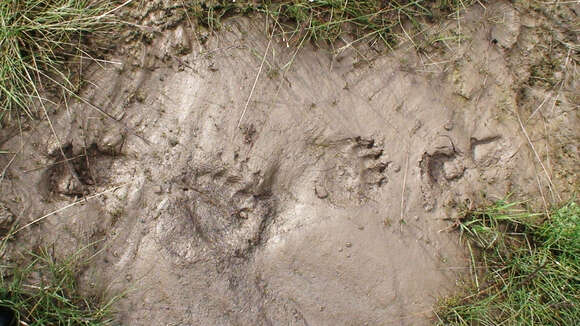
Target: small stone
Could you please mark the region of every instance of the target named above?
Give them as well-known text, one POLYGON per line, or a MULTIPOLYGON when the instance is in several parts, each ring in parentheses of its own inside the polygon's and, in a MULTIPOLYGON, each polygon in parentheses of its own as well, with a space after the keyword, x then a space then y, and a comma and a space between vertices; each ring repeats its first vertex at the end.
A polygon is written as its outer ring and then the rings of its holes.
POLYGON ((190 39, 186 32, 184 27, 180 24, 174 31, 174 36, 172 44, 173 48, 176 49, 177 54, 182 55, 190 53, 192 49, 190 39))
POLYGON ((453 122, 450 120, 448 121, 444 124, 444 129, 448 131, 452 130, 454 126, 453 122))
POLYGON ((238 213, 238 217, 245 220, 246 219, 248 219, 248 212, 247 212, 244 210, 243 210, 238 213))
POLYGON ((219 70, 218 66, 217 68, 214 62, 212 62, 208 65, 208 69, 213 72, 215 72, 219 70))
POLYGON ((394 164, 394 172, 396 173, 400 172, 401 168, 400 165, 396 164, 395 166, 394 164))
POLYGON ((123 141, 123 137, 122 133, 117 130, 111 129, 104 134, 101 139, 97 144, 98 150, 104 153, 114 154, 118 152, 121 146, 123 141))
POLYGON ((362 230, 360 231, 364 230, 364 226, 360 226, 359 225, 358 230, 362 230))
POLYGON ((322 186, 318 184, 316 184, 315 187, 315 193, 318 198, 323 199, 328 197, 328 191, 322 186))
POLYGON ((421 129, 423 125, 422 121, 418 120, 416 120, 414 125, 410 132, 410 135, 414 135, 421 129))
POLYGON ((345 246, 348 248, 352 247, 352 243, 350 242, 346 242, 345 246))

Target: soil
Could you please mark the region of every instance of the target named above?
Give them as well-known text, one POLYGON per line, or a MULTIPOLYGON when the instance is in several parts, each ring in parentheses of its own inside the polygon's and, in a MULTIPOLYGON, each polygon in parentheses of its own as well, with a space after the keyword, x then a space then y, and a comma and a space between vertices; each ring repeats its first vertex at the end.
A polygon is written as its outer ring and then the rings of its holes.
POLYGON ((390 53, 375 50, 372 44, 346 45, 335 53, 309 44, 297 51, 277 35, 271 41, 261 16, 229 18, 219 32, 205 32, 164 1, 150 1, 126 12, 144 29, 120 34, 105 63, 87 65, 83 73, 88 82, 82 94, 85 101, 56 102, 50 121, 28 122, 25 127, 0 130, 0 148, 13 154, 0 154, 2 168, 0 231, 16 221, 21 225, 42 219, 20 231, 10 245, 11 251, 48 244, 60 258, 87 245, 92 258, 80 281, 86 292, 109 295, 126 293, 117 306, 119 323, 127 325, 431 325, 435 299, 456 290, 469 267, 469 256, 450 227, 460 210, 491 198, 537 198, 529 203, 538 207, 569 198, 578 188, 579 101, 577 72, 578 52, 566 44, 578 44, 578 34, 572 33, 579 7, 573 3, 542 9, 496 1, 472 7, 456 18, 434 25, 415 48, 409 41, 390 53))

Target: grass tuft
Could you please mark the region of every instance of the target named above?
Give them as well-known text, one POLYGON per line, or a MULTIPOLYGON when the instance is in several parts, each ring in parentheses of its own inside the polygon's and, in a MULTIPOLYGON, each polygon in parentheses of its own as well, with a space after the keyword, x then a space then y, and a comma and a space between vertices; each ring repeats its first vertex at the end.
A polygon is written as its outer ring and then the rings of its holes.
POLYGON ((70 0, 8 0, 0 2, 0 123, 15 116, 24 113, 31 118, 35 117, 34 100, 41 100, 39 90, 43 82, 48 85, 66 89, 69 94, 75 88, 63 63, 73 57, 84 57, 87 52, 81 41, 86 34, 101 30, 107 27, 104 21, 111 6, 109 1, 70 0))
POLYGON ((531 213, 525 209, 520 209, 520 203, 512 203, 501 201, 483 209, 468 212, 459 223, 461 233, 466 239, 469 248, 475 247, 479 249, 477 254, 472 253, 473 271, 483 270, 482 274, 474 272, 474 286, 469 289, 467 295, 445 298, 440 301, 437 313, 440 325, 576 325, 580 319, 580 206, 574 202, 570 202, 553 211, 550 215, 531 213))
POLYGON ((219 27, 223 18, 231 16, 253 12, 263 13, 272 18, 277 24, 286 40, 293 45, 301 44, 302 40, 310 40, 316 42, 333 43, 346 34, 353 35, 356 40, 382 40, 388 47, 396 43, 395 31, 404 24, 409 22, 418 27, 421 18, 431 20, 458 10, 474 1, 468 0, 407 0, 391 1, 369 0, 360 1, 342 0, 310 0, 264 1, 233 1, 229 0, 215 1, 202 1, 194 0, 187 2, 200 23, 211 28, 219 27))
MULTIPOLYGON (((114 7, 113 1, 97 0, 20 0, 16 1, 0 1, 0 125, 22 114, 34 119, 37 115, 36 104, 48 100, 41 97, 44 89, 58 90, 50 95, 61 94, 75 96, 80 87, 71 81, 70 64, 71 58, 85 58, 91 51, 84 44, 86 34, 109 30, 113 24, 110 13, 130 2, 126 1, 118 7, 114 7)), ((456 11, 469 5, 474 0, 404 0, 392 1, 370 0, 359 1, 343 0, 284 0, 280 1, 182 0, 183 6, 196 17, 200 24, 213 28, 219 28, 224 17, 255 12, 264 14, 274 22, 276 30, 289 45, 300 47, 306 41, 312 41, 317 44, 332 44, 347 34, 355 37, 349 44, 361 41, 381 41, 389 48, 396 44, 398 37, 397 30, 408 24, 419 27, 423 19, 430 20, 456 11)), ((406 38, 412 37, 405 30, 406 38)))
POLYGON ((7 312, 12 312, 17 321, 14 325, 44 326, 63 325, 103 326, 112 324, 110 317, 112 304, 118 299, 116 298, 104 303, 100 299, 94 298, 87 299, 79 294, 77 283, 77 276, 81 266, 80 252, 63 261, 56 261, 48 250, 42 250, 38 253, 29 253, 30 262, 23 267, 0 266, 0 325, 7 312))

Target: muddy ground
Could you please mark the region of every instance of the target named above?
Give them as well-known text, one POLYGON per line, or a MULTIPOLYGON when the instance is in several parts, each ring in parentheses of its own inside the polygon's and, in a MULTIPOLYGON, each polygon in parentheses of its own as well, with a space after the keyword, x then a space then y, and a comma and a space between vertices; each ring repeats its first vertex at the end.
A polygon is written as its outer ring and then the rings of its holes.
POLYGON ((18 233, 9 250, 49 245, 60 258, 86 245, 95 256, 82 275, 81 284, 88 293, 112 295, 127 291, 118 304, 118 321, 124 325, 431 325, 435 300, 456 290, 469 265, 468 255, 450 227, 460 208, 512 194, 513 198, 532 198, 530 204, 539 207, 570 198, 578 187, 579 102, 577 34, 573 33, 579 5, 572 3, 539 9, 497 0, 471 7, 460 16, 432 26, 425 38, 448 40, 415 46, 408 41, 389 53, 376 50, 373 44, 346 45, 339 54, 308 44, 298 51, 279 36, 270 39, 262 16, 228 19, 220 32, 210 33, 194 25, 167 1, 151 1, 128 11, 142 29, 120 34, 105 62, 87 65, 83 73, 88 82, 82 94, 86 100, 54 103, 51 123, 39 121, 0 131, 0 147, 12 154, 0 154, 2 229, 14 221, 22 225, 41 219, 18 233))

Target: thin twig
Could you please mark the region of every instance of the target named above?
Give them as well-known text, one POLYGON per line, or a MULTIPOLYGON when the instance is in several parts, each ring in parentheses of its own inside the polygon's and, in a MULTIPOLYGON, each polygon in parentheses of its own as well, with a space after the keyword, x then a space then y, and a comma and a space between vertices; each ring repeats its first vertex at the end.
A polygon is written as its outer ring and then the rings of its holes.
POLYGON ((63 211, 80 203, 88 201, 90 199, 103 195, 103 194, 111 192, 129 184, 128 182, 124 184, 110 188, 104 191, 78 200, 61 208, 57 209, 34 220, 15 230, 11 235, 13 235, 23 230, 24 229, 29 227, 53 215, 63 211))
POLYGON ((42 166, 30 169, 23 171, 23 173, 28 173, 43 169, 63 163, 74 160, 81 157, 85 156, 85 154, 81 154, 76 156, 62 160, 49 164, 42 166))
POLYGON ((548 264, 548 260, 546 260, 543 264, 539 266, 530 274, 528 276, 525 280, 521 282, 520 286, 526 284, 534 278, 535 278, 540 271, 542 269, 548 264))
POLYGON ((402 188, 401 194, 400 215, 401 233, 402 231, 402 222, 404 219, 404 212, 405 204, 404 200, 406 184, 407 174, 408 170, 409 156, 409 150, 408 148, 406 155, 406 160, 404 174, 402 188))
POLYGON ((127 1, 120 5, 112 9, 107 12, 104 13, 99 16, 98 16, 94 18, 98 20, 105 17, 109 15, 134 1, 132 0, 127 0, 127 1))
MULTIPOLYGON (((534 117, 536 113, 540 110, 547 100, 551 98, 551 95, 547 95, 540 105, 536 108, 536 109, 528 118, 525 123, 526 124, 534 117)), ((554 104, 557 100, 557 97, 554 102, 554 104)))
POLYGON ((14 153, 13 157, 11 159, 6 165, 2 171, 2 173, 0 175, 0 185, 3 182, 5 175, 6 172, 9 167, 13 162, 18 154, 19 153, 14 153))
POLYGON ((548 210, 548 206, 541 184, 538 174, 536 172, 536 179, 540 193, 542 198, 545 211, 545 212, 549 219, 550 217, 550 215, 548 210))
POLYGON ((561 198, 560 195, 556 192, 554 190, 555 187, 543 163, 532 142, 523 124, 517 108, 516 107, 515 113, 521 128, 536 158, 540 164, 548 181, 548 186, 552 194, 556 193, 555 194, 561 202, 561 198))
MULTIPOLYGON (((244 108, 240 117, 236 128, 239 128, 242 121, 247 110, 250 101, 256 86, 262 70, 265 62, 266 61, 266 57, 272 42, 273 36, 275 29, 273 29, 268 42, 267 47, 264 53, 257 75, 255 79, 249 95, 245 104, 244 108)), ((235 130, 233 135, 235 136, 235 130)))
MULTIPOLYGON (((40 105, 46 118, 51 131, 57 142, 58 147, 61 154, 71 174, 77 182, 82 183, 79 178, 75 170, 64 152, 62 144, 57 134, 51 121, 46 108, 38 90, 35 86, 32 90, 38 95, 40 105)), ((34 55, 32 58, 36 71, 39 72, 39 71, 34 55)), ((32 80, 30 75, 29 75, 27 70, 28 79, 32 80)))

